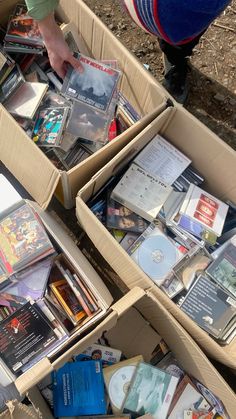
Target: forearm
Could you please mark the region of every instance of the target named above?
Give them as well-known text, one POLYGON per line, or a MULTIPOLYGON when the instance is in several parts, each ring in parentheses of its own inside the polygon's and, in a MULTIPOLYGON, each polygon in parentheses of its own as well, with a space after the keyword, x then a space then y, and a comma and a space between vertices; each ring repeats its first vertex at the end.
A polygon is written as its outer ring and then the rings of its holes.
POLYGON ((64 39, 63 34, 56 22, 54 16, 54 9, 57 7, 59 0, 26 0, 29 15, 37 20, 39 29, 44 41, 47 51, 49 59, 51 66, 57 73, 63 79, 66 73, 68 64, 69 64, 73 67, 79 71, 83 71, 82 67, 78 60, 74 57, 64 39))
POLYGON ((43 19, 38 21, 39 30, 40 30, 42 36, 47 47, 54 47, 56 46, 52 44, 55 40, 56 39, 62 39, 63 35, 60 29, 55 20, 54 16, 54 12, 52 12, 43 19))
POLYGON ((35 19, 39 21, 43 20, 44 19, 49 15, 53 13, 59 2, 59 0, 26 0, 26 3, 29 15, 35 19))

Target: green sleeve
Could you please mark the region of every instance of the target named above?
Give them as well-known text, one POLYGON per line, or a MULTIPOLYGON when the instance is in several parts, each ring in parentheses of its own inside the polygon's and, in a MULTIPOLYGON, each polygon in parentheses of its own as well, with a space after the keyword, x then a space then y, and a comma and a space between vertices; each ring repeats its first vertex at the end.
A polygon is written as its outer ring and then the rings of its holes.
POLYGON ((51 13, 57 6, 59 2, 59 0, 26 0, 26 3, 28 10, 29 15, 33 18, 37 20, 41 20, 43 19, 51 13))

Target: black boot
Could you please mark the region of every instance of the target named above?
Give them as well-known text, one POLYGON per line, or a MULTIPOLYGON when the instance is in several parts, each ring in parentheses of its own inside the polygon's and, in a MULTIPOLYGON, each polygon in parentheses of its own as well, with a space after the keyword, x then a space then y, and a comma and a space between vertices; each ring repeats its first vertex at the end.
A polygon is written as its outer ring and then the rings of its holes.
POLYGON ((189 71, 188 61, 185 57, 180 64, 176 65, 172 65, 164 54, 164 78, 162 82, 163 87, 174 97, 176 101, 182 104, 186 101, 189 91, 189 87, 187 77, 188 69, 189 71))

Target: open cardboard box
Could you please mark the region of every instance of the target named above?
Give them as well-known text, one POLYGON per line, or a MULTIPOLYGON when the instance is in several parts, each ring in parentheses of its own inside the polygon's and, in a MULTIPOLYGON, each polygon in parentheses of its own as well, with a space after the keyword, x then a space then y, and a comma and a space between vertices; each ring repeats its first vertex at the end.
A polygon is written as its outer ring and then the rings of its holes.
MULTIPOLYGON (((105 336, 111 346, 121 350, 127 358, 140 354, 144 357, 145 361, 149 362, 152 352, 159 341, 159 335, 163 338, 178 360, 187 373, 193 376, 203 384, 209 388, 212 392, 222 400, 231 418, 235 417, 236 396, 232 390, 212 365, 198 346, 184 329, 160 303, 151 292, 146 293, 143 289, 136 287, 127 294, 111 307, 110 313, 104 321, 93 331, 80 341, 79 345, 75 348, 71 348, 70 353, 63 357, 56 363, 55 367, 59 368, 69 357, 80 353, 93 343, 105 333, 105 336)), ((52 419, 47 415, 42 403, 40 408, 43 419, 52 419)), ((28 386, 37 380, 35 377, 27 377, 29 380, 28 386)), ((38 406, 38 397, 36 397, 36 406, 38 406)), ((50 371, 45 370, 45 375, 50 371)), ((17 415, 14 419, 18 419, 17 415)))
POLYGON ((222 199, 229 199, 236 203, 236 187, 235 180, 236 152, 234 151, 194 117, 181 107, 177 106, 168 108, 147 127, 115 157, 88 182, 79 192, 76 201, 76 211, 78 220, 98 250, 119 276, 128 289, 138 286, 144 289, 151 289, 158 300, 182 325, 209 356, 232 368, 236 369, 236 337, 229 345, 222 347, 199 327, 170 300, 137 265, 117 242, 86 205, 87 200, 95 194, 106 182, 112 176, 118 173, 158 132, 162 135, 191 159, 194 165, 204 176, 206 180, 204 186, 208 191, 222 199))
MULTIPOLYGON (((85 257, 65 230, 48 212, 44 212, 36 203, 30 203, 40 216, 46 230, 56 249, 66 257, 72 267, 79 277, 83 279, 89 286, 98 303, 100 310, 90 321, 89 325, 84 324, 79 329, 75 329, 70 335, 68 339, 62 343, 60 347, 55 350, 52 355, 45 356, 30 368, 15 379, 15 384, 19 392, 22 394, 26 392, 50 372, 54 370, 58 364, 66 362, 70 357, 80 343, 81 338, 96 327, 109 313, 109 309, 113 301, 113 297, 104 283, 85 257)), ((5 373, 3 378, 7 379, 5 373)))
MULTIPOLYGON (((116 154, 156 116, 165 109, 169 95, 157 82, 151 75, 85 4, 82 0, 61 0, 57 13, 59 19, 64 22, 73 22, 80 31, 82 41, 95 59, 116 59, 122 72, 120 87, 121 91, 143 118, 111 142, 84 161, 68 171, 61 171, 56 168, 38 147, 19 126, 8 112, 0 104, 0 159, 4 164, 14 175, 37 202, 45 209, 54 193, 67 209, 74 206, 77 192, 88 180, 116 154)), ((19 1, 15 0, 0 0, 0 7, 1 23, 5 24, 11 11, 19 1)))

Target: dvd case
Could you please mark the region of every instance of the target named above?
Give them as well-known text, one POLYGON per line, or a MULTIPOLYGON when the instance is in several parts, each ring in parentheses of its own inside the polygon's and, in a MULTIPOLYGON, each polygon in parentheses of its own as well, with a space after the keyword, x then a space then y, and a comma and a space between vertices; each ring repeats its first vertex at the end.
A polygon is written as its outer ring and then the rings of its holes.
POLYGON ((40 109, 35 123, 33 131, 32 138, 40 147, 59 147, 62 139, 62 135, 65 124, 68 116, 69 108, 67 107, 57 107, 52 108, 46 108, 40 109))
POLYGON ((117 86, 120 76, 120 72, 117 70, 81 54, 76 54, 76 57, 79 61, 83 70, 79 71, 71 67, 68 69, 62 88, 61 92, 72 99, 75 99, 90 106, 95 109, 105 112, 107 111, 117 86))

